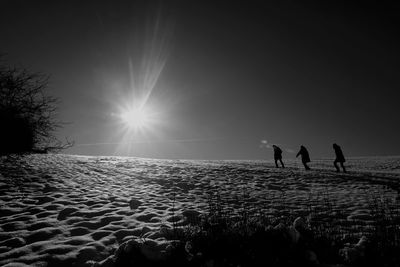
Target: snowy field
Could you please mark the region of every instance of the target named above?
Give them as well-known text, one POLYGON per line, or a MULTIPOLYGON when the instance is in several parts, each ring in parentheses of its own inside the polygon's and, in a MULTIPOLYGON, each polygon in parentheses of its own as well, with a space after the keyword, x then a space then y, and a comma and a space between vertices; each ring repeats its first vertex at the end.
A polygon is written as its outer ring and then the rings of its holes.
POLYGON ((389 199, 398 197, 400 186, 400 157, 360 158, 349 159, 347 165, 349 173, 335 173, 331 160, 318 160, 311 164, 312 171, 304 171, 299 161, 286 161, 286 169, 277 169, 272 162, 252 161, 205 161, 159 160, 113 157, 92 157, 61 155, 32 155, 19 159, 0 158, 0 265, 19 266, 73 266, 83 266, 87 260, 101 260, 112 254, 119 244, 132 237, 141 237, 152 241, 159 247, 168 246, 167 237, 173 224, 181 226, 187 225, 190 218, 206 211, 210 194, 219 194, 234 210, 243 204, 244 198, 250 210, 257 210, 274 217, 293 215, 309 216, 310 210, 325 211, 327 198, 334 205, 330 211, 344 225, 357 228, 371 223, 370 205, 372 197, 383 196, 389 199))

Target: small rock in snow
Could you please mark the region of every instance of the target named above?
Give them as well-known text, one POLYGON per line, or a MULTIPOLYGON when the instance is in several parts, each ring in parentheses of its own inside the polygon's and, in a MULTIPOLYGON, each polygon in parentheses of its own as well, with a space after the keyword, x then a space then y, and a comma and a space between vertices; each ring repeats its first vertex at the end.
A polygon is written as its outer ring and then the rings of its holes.
POLYGON ((142 203, 141 201, 137 200, 132 198, 129 202, 129 203, 131 210, 134 210, 138 208, 142 203))

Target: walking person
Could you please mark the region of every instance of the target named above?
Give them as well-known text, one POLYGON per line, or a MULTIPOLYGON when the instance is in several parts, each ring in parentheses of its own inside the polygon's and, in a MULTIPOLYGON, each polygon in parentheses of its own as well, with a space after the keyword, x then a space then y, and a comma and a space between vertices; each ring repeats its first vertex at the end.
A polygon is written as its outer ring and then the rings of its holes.
POLYGON ((279 160, 282 166, 282 168, 285 168, 284 164, 282 160, 282 151, 278 146, 274 145, 273 144, 274 156, 275 164, 278 169, 279 167, 278 162, 279 160))
POLYGON ((339 162, 343 170, 343 172, 346 172, 346 170, 344 166, 344 162, 346 161, 342 150, 340 146, 335 143, 333 145, 334 152, 335 150, 336 159, 334 161, 334 165, 336 169, 337 172, 340 172, 340 168, 339 168, 338 164, 339 162))
POLYGON ((300 151, 297 153, 296 158, 300 155, 301 155, 302 161, 303 164, 306 170, 310 170, 310 167, 306 164, 310 162, 310 158, 309 153, 306 148, 302 145, 301 144, 300 151))

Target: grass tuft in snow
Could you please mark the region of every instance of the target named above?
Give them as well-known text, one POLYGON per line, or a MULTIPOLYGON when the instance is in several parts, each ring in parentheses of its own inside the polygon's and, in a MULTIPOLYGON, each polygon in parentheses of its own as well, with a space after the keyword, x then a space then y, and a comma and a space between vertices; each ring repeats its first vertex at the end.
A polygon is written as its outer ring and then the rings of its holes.
POLYGON ((268 218, 262 210, 250 212, 249 208, 252 204, 249 192, 245 190, 237 198, 235 203, 223 196, 219 190, 209 193, 207 212, 198 217, 190 219, 190 225, 180 226, 174 224, 169 239, 174 240, 168 248, 157 252, 153 249, 150 253, 146 252, 151 243, 147 241, 123 244, 114 257, 112 266, 191 266, 195 267, 206 266, 220 267, 231 266, 309 266, 350 266, 400 266, 400 241, 399 219, 400 215, 398 199, 389 199, 378 196, 372 196, 368 208, 371 215, 371 224, 364 227, 357 227, 345 225, 344 216, 335 207, 335 203, 329 198, 329 194, 325 194, 318 200, 324 202, 325 209, 316 211, 310 203, 308 215, 298 214, 294 211, 288 215, 268 218), (136 249, 127 249, 132 247, 136 249))

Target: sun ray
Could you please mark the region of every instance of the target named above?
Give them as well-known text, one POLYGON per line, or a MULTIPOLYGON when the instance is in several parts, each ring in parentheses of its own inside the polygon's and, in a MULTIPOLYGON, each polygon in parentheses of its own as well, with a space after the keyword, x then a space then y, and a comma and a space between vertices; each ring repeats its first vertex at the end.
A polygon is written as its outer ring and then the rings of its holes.
MULTIPOLYGON (((161 110, 165 103, 154 94, 155 90, 163 87, 159 83, 160 77, 166 65, 167 59, 169 52, 169 45, 172 33, 172 26, 171 21, 162 16, 161 8, 154 18, 149 20, 144 32, 144 38, 135 38, 135 40, 142 40, 143 44, 133 44, 130 56, 128 57, 129 82, 127 89, 121 96, 122 98, 116 106, 116 112, 113 113, 120 126, 121 132, 121 138, 123 142, 134 143, 139 140, 146 140, 155 134, 160 135, 159 126, 165 122, 165 110, 161 110)), ((129 149, 130 145, 124 147, 120 147, 124 150, 129 149)))

